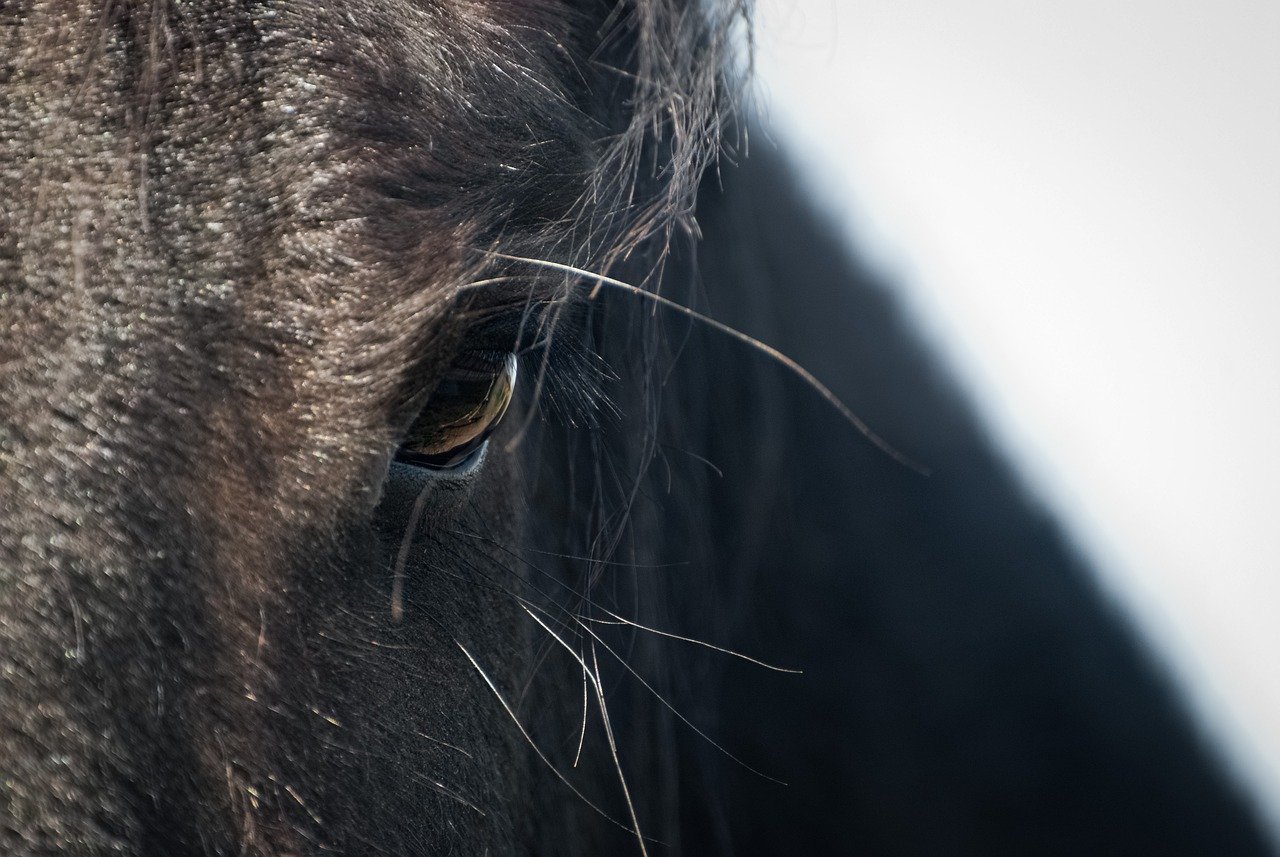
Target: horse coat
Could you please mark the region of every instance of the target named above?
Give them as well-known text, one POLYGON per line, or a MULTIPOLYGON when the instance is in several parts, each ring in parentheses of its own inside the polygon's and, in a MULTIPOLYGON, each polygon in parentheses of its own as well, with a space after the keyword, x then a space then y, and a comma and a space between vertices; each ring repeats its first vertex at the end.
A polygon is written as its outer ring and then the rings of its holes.
POLYGON ((785 161, 726 118, 746 12, 739 5, 660 0, 306 0, 247 2, 0 0, 0 853, 7 855, 300 855, 1269 854, 1250 805, 1071 547, 1010 471, 887 294, 857 267, 795 186, 785 161), (776 347, 815 374, 875 432, 860 435, 831 403, 777 361, 660 300, 691 308, 776 347), (499 424, 513 365, 515 402, 499 424))

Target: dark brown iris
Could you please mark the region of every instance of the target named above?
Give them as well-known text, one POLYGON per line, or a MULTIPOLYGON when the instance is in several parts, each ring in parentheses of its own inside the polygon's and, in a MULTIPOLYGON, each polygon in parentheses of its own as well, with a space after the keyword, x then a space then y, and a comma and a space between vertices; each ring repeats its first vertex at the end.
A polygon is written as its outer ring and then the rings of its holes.
POLYGON ((515 355, 490 352, 464 352, 436 387, 423 411, 410 430, 397 455, 399 460, 420 466, 442 469, 456 467, 480 449, 489 435, 499 424, 513 396, 518 364, 515 355))

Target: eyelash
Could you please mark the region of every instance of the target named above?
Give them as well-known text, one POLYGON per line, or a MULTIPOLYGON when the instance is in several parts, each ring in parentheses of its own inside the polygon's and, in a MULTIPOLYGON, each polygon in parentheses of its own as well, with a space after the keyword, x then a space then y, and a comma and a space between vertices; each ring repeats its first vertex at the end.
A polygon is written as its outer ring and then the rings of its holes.
POLYGON ((594 425, 600 413, 612 408, 600 391, 601 381, 612 376, 588 342, 589 313, 577 311, 582 308, 549 302, 522 302, 470 311, 471 327, 466 336, 466 343, 415 418, 395 456, 399 462, 437 471, 459 470, 474 461, 502 420, 514 396, 520 362, 536 380, 537 407, 554 421, 575 425, 594 425), (555 317, 544 315, 555 306, 555 317))

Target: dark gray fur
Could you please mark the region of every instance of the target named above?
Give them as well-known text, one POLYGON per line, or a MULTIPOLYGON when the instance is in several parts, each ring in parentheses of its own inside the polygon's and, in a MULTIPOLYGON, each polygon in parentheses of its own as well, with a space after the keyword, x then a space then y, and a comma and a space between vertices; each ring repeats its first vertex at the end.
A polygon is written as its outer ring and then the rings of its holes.
POLYGON ((600 674, 634 810, 651 854, 1268 854, 1251 810, 1052 524, 1025 496, 885 296, 845 259, 769 152, 711 174, 694 221, 694 193, 711 153, 727 138, 720 120, 740 7, 678 0, 356 0, 256 2, 0 0, 0 853, 7 855, 609 855, 640 851, 596 701, 590 701, 582 759, 575 769, 584 684, 578 663, 524 610, 527 605, 600 674), (553 308, 537 321, 555 347, 529 353, 526 399, 476 469, 443 477, 389 463, 398 439, 483 312, 531 292, 553 308), (599 296, 494 253, 600 266, 707 310, 795 355, 934 476, 924 479, 883 456, 773 364, 617 294, 599 296), (599 622, 608 612, 806 669, 783 676, 671 640, 599 622), (647 692, 624 663, 725 748, 785 787, 730 762, 647 692), (576 790, 560 782, 521 734, 504 703, 576 790), (403 574, 403 620, 390 609, 395 576, 403 574))

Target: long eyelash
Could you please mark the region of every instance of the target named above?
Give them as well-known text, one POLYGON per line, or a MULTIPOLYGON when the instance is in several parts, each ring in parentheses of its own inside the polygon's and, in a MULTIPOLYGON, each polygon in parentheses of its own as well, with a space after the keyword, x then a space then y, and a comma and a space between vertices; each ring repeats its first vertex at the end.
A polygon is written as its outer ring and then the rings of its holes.
POLYGON ((522 392, 528 410, 509 443, 517 444, 536 418, 541 417, 560 425, 593 428, 620 411, 604 390, 605 385, 620 378, 590 344, 588 306, 580 292, 564 291, 549 296, 536 291, 541 285, 527 276, 495 276, 470 282, 463 287, 463 294, 473 291, 484 295, 484 301, 464 300, 456 311, 461 322, 468 328, 464 348, 515 354, 521 360, 522 392), (489 287, 507 286, 499 289, 496 301, 489 287))
POLYGON ((536 391, 537 401, 535 405, 547 417, 564 425, 590 428, 598 426, 602 418, 618 416, 620 410, 604 389, 605 383, 618 380, 618 376, 601 356, 585 341, 585 337, 568 330, 547 335, 523 350, 519 356, 541 367, 545 363, 540 389, 536 391))

